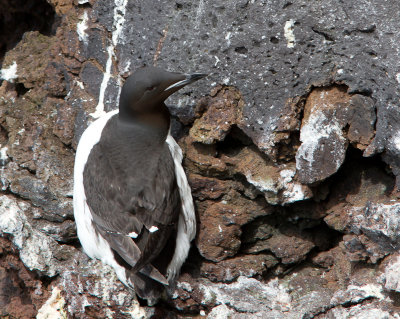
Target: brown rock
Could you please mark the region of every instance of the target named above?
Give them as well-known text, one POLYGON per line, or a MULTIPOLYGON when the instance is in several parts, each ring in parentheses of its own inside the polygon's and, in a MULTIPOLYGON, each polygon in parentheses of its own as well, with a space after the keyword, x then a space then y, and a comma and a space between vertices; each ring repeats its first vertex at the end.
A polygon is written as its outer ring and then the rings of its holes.
POLYGON ((48 37, 36 31, 24 33, 23 40, 19 42, 15 48, 7 54, 4 60, 4 65, 11 65, 15 61, 17 65, 18 83, 22 83, 28 89, 44 85, 47 74, 46 71, 48 68, 52 49, 55 44, 55 38, 48 37))
POLYGON ((352 206, 359 207, 363 207, 369 202, 373 202, 378 203, 387 201, 387 197, 394 189, 394 180, 385 170, 380 167, 377 167, 375 163, 370 163, 366 161, 357 161, 357 165, 349 165, 344 167, 343 176, 345 177, 335 185, 331 192, 330 201, 330 205, 334 205, 344 200, 344 201, 352 206))
POLYGON ((328 214, 324 219, 324 220, 330 228, 334 229, 338 231, 343 232, 346 230, 349 225, 350 221, 349 214, 349 208, 344 203, 340 203, 334 207, 332 207, 328 214))
POLYGON ((180 276, 175 290, 172 296, 171 302, 173 306, 179 310, 186 312, 199 312, 204 306, 207 307, 214 306, 216 302, 216 296, 207 296, 203 287, 208 284, 204 279, 198 278, 199 279, 194 278, 190 275, 185 273, 180 276))
POLYGON ((240 226, 236 221, 236 216, 240 215, 239 208, 222 202, 218 202, 210 205, 204 212, 200 212, 200 226, 198 231, 197 246, 202 256, 209 260, 217 262, 234 255, 238 252, 241 243, 240 240, 241 231, 240 226))
POLYGON ((301 123, 300 117, 304 108, 305 98, 302 96, 298 96, 293 98, 289 98, 285 103, 284 110, 279 117, 273 134, 274 134, 273 142, 275 146, 267 154, 269 158, 274 161, 287 162, 293 161, 295 155, 300 144, 298 133, 301 123))
POLYGON ((18 257, 16 252, 12 245, 7 239, 0 237, 0 292, 0 317, 9 318, 17 318, 26 319, 35 317, 38 310, 49 296, 49 293, 46 287, 42 285, 42 282, 36 278, 34 274, 28 271, 18 257))
POLYGON ((357 165, 346 165, 343 169, 343 180, 335 183, 335 187, 331 192, 327 208, 328 215, 324 218, 325 222, 332 228, 345 234, 341 246, 343 250, 348 256, 349 260, 356 262, 359 261, 375 263, 395 249, 397 237, 397 223, 390 222, 397 219, 398 209, 398 204, 396 200, 388 201, 388 195, 393 192, 395 180, 380 167, 376 167, 374 162, 367 160, 363 161, 357 161, 357 165))
POLYGON ((233 156, 223 156, 221 157, 227 164, 234 165, 233 172, 238 173, 244 176, 248 182, 258 190, 263 193, 267 202, 274 205, 279 204, 286 204, 306 199, 312 197, 312 191, 308 186, 298 183, 295 176, 296 172, 293 164, 283 164, 278 166, 270 161, 258 150, 254 147, 245 147, 233 156))
POLYGON ((215 261, 219 261, 236 254, 240 246, 241 227, 259 217, 271 214, 274 209, 270 206, 266 205, 265 201, 260 198, 253 200, 247 198, 238 192, 244 188, 240 183, 228 180, 216 182, 214 178, 204 178, 194 174, 190 174, 189 177, 193 187, 193 192, 199 217, 198 237, 196 243, 202 256, 209 260, 215 261), (206 192, 205 187, 206 182, 211 182, 210 189, 206 192), (213 199, 218 198, 218 202, 208 199, 213 199), (216 185, 214 189, 212 185, 216 185))
POLYGON ((321 252, 312 258, 312 261, 319 266, 326 268, 326 270, 323 275, 327 283, 325 284, 329 287, 335 290, 344 285, 347 285, 352 272, 352 263, 345 252, 339 245, 329 250, 321 252))
POLYGON ((334 265, 335 260, 335 256, 333 255, 332 251, 322 251, 312 258, 313 263, 317 265, 325 268, 329 268, 333 265, 334 265))
POLYGON ((49 93, 52 96, 63 97, 67 95, 67 83, 66 75, 67 77, 67 72, 64 66, 60 63, 52 62, 48 64, 45 71, 46 73, 46 81, 44 87, 49 93))
POLYGON ((374 102, 370 98, 359 95, 351 95, 347 93, 345 87, 334 86, 327 88, 316 88, 309 95, 305 104, 304 111, 304 116, 301 127, 300 134, 300 139, 302 143, 299 148, 296 155, 296 165, 299 175, 299 179, 302 183, 310 184, 323 180, 336 172, 343 163, 346 153, 347 146, 349 142, 361 150, 365 150, 371 142, 374 135, 374 124, 376 119, 374 102))
POLYGON ((233 186, 232 184, 238 184, 233 181, 224 181, 214 178, 206 177, 196 174, 189 174, 188 178, 192 191, 192 195, 196 198, 200 200, 211 199, 217 199, 221 197, 229 191, 233 186))
POLYGON ((69 12, 73 7, 72 2, 68 0, 49 0, 49 3, 51 3, 56 11, 57 14, 65 14, 69 12))
POLYGON ((343 237, 342 248, 348 257, 350 261, 355 262, 362 261, 366 261, 374 264, 388 255, 388 251, 379 246, 379 244, 373 241, 365 235, 344 235, 343 237))
POLYGON ((216 157, 216 149, 215 145, 206 145, 194 142, 195 141, 188 136, 182 140, 180 144, 183 149, 185 154, 184 161, 185 166, 188 171, 202 175, 213 176, 221 176, 228 177, 228 169, 224 161, 216 157))
POLYGON ((74 136, 74 128, 76 111, 69 105, 63 100, 57 99, 53 99, 51 100, 49 99, 45 102, 52 103, 56 107, 52 108, 57 110, 57 114, 55 118, 55 123, 53 128, 53 132, 64 144, 69 145, 71 144, 74 136))
POLYGON ((230 282, 242 275, 248 277, 261 276, 270 268, 274 266, 278 263, 277 259, 271 255, 265 254, 260 254, 258 255, 249 255, 239 256, 221 261, 222 262, 214 263, 206 262, 202 263, 200 270, 201 275, 214 282, 230 282))
POLYGON ((280 258, 282 263, 285 264, 295 263, 304 260, 306 257, 308 252, 315 246, 311 240, 309 236, 300 234, 302 236, 297 238, 298 234, 289 232, 290 233, 272 236, 267 242, 268 249, 278 258, 280 258))
POLYGON ((350 97, 343 88, 336 87, 330 88, 318 88, 313 90, 308 97, 305 105, 303 118, 300 133, 300 139, 302 143, 299 148, 296 155, 296 167, 298 171, 300 181, 306 184, 310 184, 324 179, 336 172, 344 161, 347 145, 347 141, 342 131, 344 125, 336 117, 336 111, 341 108, 347 107, 350 97))
POLYGON ((371 98, 357 94, 353 95, 350 101, 348 114, 346 114, 346 121, 349 125, 347 133, 347 137, 351 143, 357 148, 364 151, 367 147, 372 141, 375 135, 375 131, 374 126, 376 121, 376 117, 374 101, 371 98))
POLYGON ((190 130, 189 134, 194 141, 206 144, 212 144, 218 141, 224 140, 231 128, 231 126, 240 122, 242 115, 242 110, 244 103, 239 91, 232 87, 223 87, 219 86, 210 94, 212 95, 211 104, 201 118, 196 120, 190 130))
POLYGON ((283 264, 289 264, 298 262, 305 259, 310 250, 315 247, 311 234, 305 231, 302 231, 295 227, 287 224, 281 225, 274 225, 273 217, 271 221, 268 218, 260 219, 253 223, 246 226, 243 230, 243 241, 245 245, 242 250, 243 252, 252 254, 267 251, 272 252, 276 257, 280 259, 283 264))

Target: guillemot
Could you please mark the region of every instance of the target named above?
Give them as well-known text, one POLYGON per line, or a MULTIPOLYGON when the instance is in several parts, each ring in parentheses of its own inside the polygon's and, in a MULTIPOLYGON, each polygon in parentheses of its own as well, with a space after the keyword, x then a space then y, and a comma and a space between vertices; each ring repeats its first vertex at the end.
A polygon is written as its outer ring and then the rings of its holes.
POLYGON ((119 279, 127 286, 134 289, 137 295, 151 304, 155 303, 168 285, 172 284, 188 254, 191 241, 195 238, 196 228, 196 221, 191 191, 182 164, 182 151, 170 133, 170 114, 164 102, 167 97, 185 86, 206 76, 206 74, 195 73, 188 75, 166 71, 155 67, 143 67, 132 74, 123 85, 119 102, 119 110, 111 111, 91 124, 84 132, 77 147, 74 172, 74 213, 78 236, 84 251, 89 257, 98 259, 114 268, 119 279))

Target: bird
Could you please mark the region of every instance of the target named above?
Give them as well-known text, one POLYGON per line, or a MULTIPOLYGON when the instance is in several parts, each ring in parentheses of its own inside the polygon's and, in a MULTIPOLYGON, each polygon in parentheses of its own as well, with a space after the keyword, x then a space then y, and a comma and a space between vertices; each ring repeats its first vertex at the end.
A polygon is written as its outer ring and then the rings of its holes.
POLYGON ((98 259, 114 268, 116 274, 122 283, 134 290, 138 297, 153 306, 172 287, 189 252, 191 243, 196 233, 196 218, 191 190, 182 165, 182 151, 170 133, 170 113, 164 102, 172 93, 208 75, 203 73, 186 74, 167 71, 158 67, 149 66, 138 69, 128 77, 122 87, 117 109, 107 113, 90 124, 80 138, 75 155, 73 202, 78 237, 85 253, 92 259, 98 259))

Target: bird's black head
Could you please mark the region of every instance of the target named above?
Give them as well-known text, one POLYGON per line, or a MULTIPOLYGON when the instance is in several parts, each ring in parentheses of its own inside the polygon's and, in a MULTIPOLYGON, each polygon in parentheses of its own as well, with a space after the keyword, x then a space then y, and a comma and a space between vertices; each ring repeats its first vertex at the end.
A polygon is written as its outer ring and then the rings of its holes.
POLYGON ((169 114, 168 110, 165 106, 164 101, 172 94, 187 85, 207 75, 198 73, 188 75, 179 73, 169 72, 159 68, 150 66, 138 69, 127 79, 122 89, 120 99, 119 110, 120 118, 141 120, 147 124, 164 125, 166 120, 168 121, 167 125, 169 128, 169 114))

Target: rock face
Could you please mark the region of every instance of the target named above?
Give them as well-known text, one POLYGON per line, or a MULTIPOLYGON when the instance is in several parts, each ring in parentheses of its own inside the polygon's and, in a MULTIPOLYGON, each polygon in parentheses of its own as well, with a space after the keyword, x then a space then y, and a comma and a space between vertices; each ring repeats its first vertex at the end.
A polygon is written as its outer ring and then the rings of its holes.
POLYGON ((78 0, 74 1, 44 0, 35 2, 0 0, 0 20, 6 31, 0 38, 0 317, 33 318, 172 318, 198 315, 214 318, 398 318, 400 222, 400 110, 400 64, 397 53, 400 49, 399 20, 394 13, 400 10, 398 1, 360 1, 356 4, 339 1, 184 1, 78 0), (198 234, 172 297, 156 307, 145 307, 118 281, 110 268, 85 256, 77 239, 72 210, 72 178, 75 149, 83 131, 91 121, 117 106, 121 85, 130 72, 145 64, 185 72, 209 72, 207 78, 167 100, 173 119, 173 131, 185 153, 184 164, 192 190, 198 216, 198 234))

